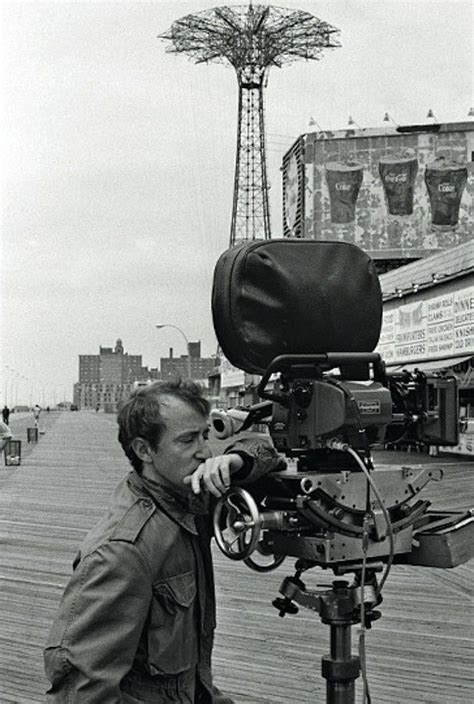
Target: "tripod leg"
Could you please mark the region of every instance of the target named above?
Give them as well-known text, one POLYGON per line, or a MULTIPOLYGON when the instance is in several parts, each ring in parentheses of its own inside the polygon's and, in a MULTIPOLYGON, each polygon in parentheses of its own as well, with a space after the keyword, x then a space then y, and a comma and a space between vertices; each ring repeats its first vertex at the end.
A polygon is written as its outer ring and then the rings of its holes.
POLYGON ((330 656, 322 657, 322 675, 326 680, 326 689, 327 697, 326 704, 355 704, 355 679, 360 675, 360 662, 358 657, 351 655, 351 624, 338 623, 330 625, 330 656))

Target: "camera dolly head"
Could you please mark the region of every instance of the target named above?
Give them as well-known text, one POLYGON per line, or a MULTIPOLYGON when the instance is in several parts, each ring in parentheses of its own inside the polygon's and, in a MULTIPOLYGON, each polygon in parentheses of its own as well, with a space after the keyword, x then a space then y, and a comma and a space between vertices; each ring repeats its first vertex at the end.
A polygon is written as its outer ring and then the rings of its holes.
MULTIPOLYGON (((252 569, 263 572, 277 568, 287 556, 296 557, 295 574, 284 578, 274 605, 280 616, 297 613, 299 606, 318 613, 322 622, 330 626, 330 653, 322 658, 322 676, 326 679, 327 704, 355 704, 355 680, 366 672, 359 655, 352 655, 351 629, 354 624, 362 624, 361 637, 381 615, 382 588, 393 562, 440 567, 452 567, 473 557, 474 519, 472 513, 430 512, 430 502, 418 495, 430 482, 442 479, 441 470, 431 466, 374 469, 370 452, 371 442, 380 442, 390 427, 406 435, 412 430, 420 440, 455 441, 457 424, 444 416, 456 413, 456 392, 454 379, 396 378, 396 391, 402 401, 392 404, 392 393, 379 355, 372 353, 281 355, 270 364, 259 386, 259 395, 273 406, 268 422, 274 445, 288 457, 296 458, 296 468, 271 473, 250 488, 232 487, 218 500, 213 515, 215 539, 220 549, 229 559, 242 560, 252 569), (352 572, 353 582, 337 579, 324 588, 308 589, 300 577, 304 571, 316 566, 332 570, 337 578, 352 572), (271 376, 277 372, 271 391, 266 388, 271 376), (326 374, 338 365, 339 373, 326 374), (347 380, 348 373, 359 380, 347 380)), ((239 416, 240 429, 251 425, 251 409, 239 416)))

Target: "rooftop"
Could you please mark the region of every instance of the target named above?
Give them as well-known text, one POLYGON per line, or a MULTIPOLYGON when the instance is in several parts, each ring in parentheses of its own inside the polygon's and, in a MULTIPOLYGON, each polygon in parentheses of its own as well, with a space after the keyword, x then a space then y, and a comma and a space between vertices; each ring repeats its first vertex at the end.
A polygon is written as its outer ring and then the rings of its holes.
POLYGON ((303 136, 307 139, 315 141, 336 139, 370 137, 396 137, 416 133, 444 133, 464 131, 465 132, 474 132, 474 121, 465 121, 461 122, 438 123, 403 125, 388 125, 365 128, 352 126, 338 130, 328 130, 310 131, 303 136))
POLYGON ((474 239, 449 249, 440 251, 421 259, 388 272, 380 276, 380 282, 384 298, 388 298, 397 295, 397 289, 402 290, 411 289, 414 284, 420 286, 431 286, 450 278, 454 278, 474 272, 474 239))

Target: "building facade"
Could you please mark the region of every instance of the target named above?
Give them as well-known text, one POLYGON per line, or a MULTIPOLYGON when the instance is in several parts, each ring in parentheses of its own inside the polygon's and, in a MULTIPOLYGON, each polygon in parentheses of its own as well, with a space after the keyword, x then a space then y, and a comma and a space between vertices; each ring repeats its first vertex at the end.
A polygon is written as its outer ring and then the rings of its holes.
POLYGON ((201 357, 201 344, 199 340, 196 342, 189 342, 189 356, 183 355, 179 357, 175 357, 173 348, 169 348, 169 356, 165 358, 160 358, 160 367, 159 378, 163 380, 168 380, 179 377, 184 378, 190 378, 201 383, 207 388, 209 375, 214 371, 216 364, 216 357, 210 357, 205 358, 201 357))
POLYGON ((124 351, 122 341, 118 339, 114 348, 100 347, 98 355, 79 355, 79 380, 74 386, 74 403, 80 408, 100 409, 109 412, 115 412, 120 403, 128 397, 133 389, 134 382, 150 379, 150 370, 142 365, 142 355, 130 355, 124 351))
POLYGON ((431 372, 445 370, 457 377, 459 394, 460 440, 459 446, 448 451, 474 456, 474 239, 470 241, 387 273, 380 277, 384 301, 382 332, 376 351, 380 353, 387 365, 389 372, 401 370, 431 372))
POLYGON ((348 241, 362 248, 376 261, 380 273, 467 241, 472 237, 474 178, 474 122, 389 127, 378 129, 349 129, 341 131, 323 131, 302 135, 293 145, 283 159, 283 236, 348 241))
POLYGON ((169 380, 179 377, 187 379, 190 371, 191 378, 201 383, 207 391, 209 374, 216 368, 216 358, 201 358, 201 341, 189 343, 189 356, 174 357, 172 347, 168 358, 160 358, 160 370, 143 366, 142 355, 131 355, 125 352, 122 342, 119 338, 113 348, 100 346, 98 355, 79 355, 79 380, 74 386, 73 403, 79 408, 101 410, 114 414, 136 387, 157 380, 169 380))

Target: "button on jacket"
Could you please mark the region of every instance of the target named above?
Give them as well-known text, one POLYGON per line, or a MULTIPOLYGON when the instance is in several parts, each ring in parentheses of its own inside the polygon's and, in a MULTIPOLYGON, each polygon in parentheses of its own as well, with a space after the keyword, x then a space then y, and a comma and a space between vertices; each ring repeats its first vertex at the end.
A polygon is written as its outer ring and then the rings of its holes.
MULTIPOLYGON (((49 702, 92 704, 107 704, 152 702, 156 704, 233 704, 212 684, 211 655, 215 622, 215 596, 210 546, 211 526, 208 495, 198 495, 166 489, 132 471, 116 488, 109 512, 88 535, 76 558, 72 577, 66 588, 45 648, 45 671, 51 686, 47 693, 49 702)), ((238 440, 230 449, 242 455, 245 471, 237 474, 239 483, 251 482, 282 465, 268 438, 238 440)))

